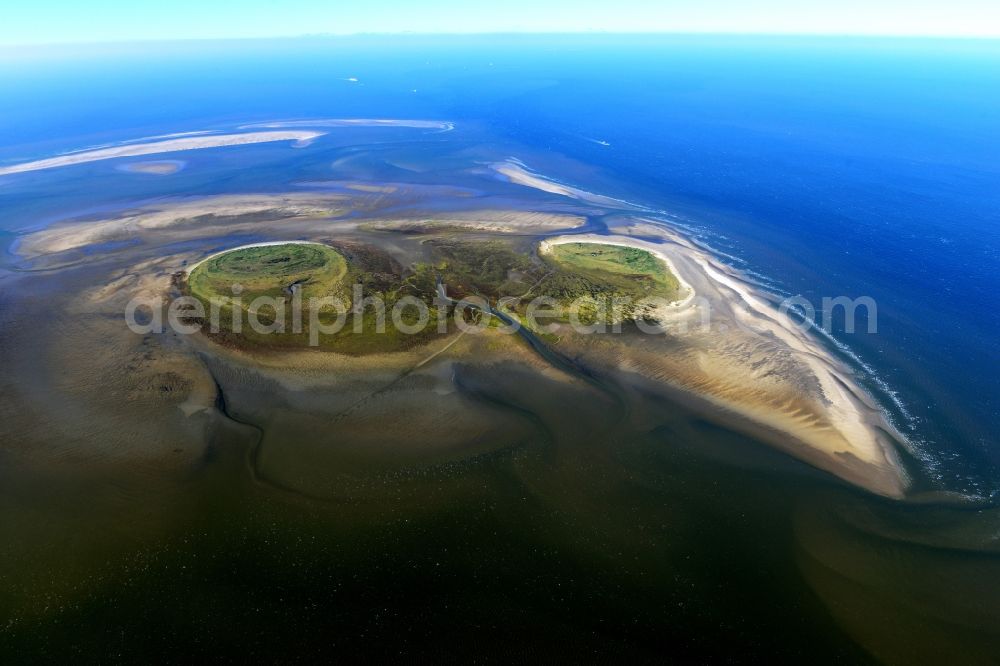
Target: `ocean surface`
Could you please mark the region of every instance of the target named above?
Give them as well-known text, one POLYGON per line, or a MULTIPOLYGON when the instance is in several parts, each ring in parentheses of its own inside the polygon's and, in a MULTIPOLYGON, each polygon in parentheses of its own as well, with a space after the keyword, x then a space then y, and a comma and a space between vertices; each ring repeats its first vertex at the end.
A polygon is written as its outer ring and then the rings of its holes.
MULTIPOLYGON (((965 512, 993 512, 1000 488, 1000 42, 982 41, 619 36, 413 37, 92 46, 0 54, 0 166, 127 140, 183 132, 230 129, 255 122, 304 118, 440 119, 455 124, 454 132, 412 134, 415 151, 430 140, 443 152, 486 145, 492 153, 521 159, 535 171, 573 186, 637 203, 684 230, 778 296, 803 296, 819 309, 822 297, 872 297, 877 304, 877 333, 847 332, 839 318, 825 342, 850 365, 910 443, 909 454, 924 473, 916 489, 932 497, 951 492, 965 512)), ((17 236, 65 217, 164 196, 286 190, 289 184, 322 177, 325 163, 295 155, 296 163, 263 145, 163 156, 189 160, 188 169, 168 178, 128 179, 106 162, 0 179, 0 240, 5 246, 4 266, 13 265, 17 236)), ((347 130, 331 139, 347 154, 353 142, 368 149, 384 136, 398 147, 406 130, 347 130)), ((819 623, 793 642, 795 655, 813 640, 840 646, 837 631, 819 623)), ((969 529, 986 537, 970 550, 995 553, 999 523, 969 529)), ((759 591, 761 582, 744 571, 742 591, 759 591)), ((736 612, 730 608, 714 626, 721 637, 736 612)), ((731 627, 745 647, 754 645, 747 627, 731 627)), ((877 649, 831 654, 861 660, 877 649)), ((750 514, 765 515, 772 500, 760 500, 750 514)), ((545 560, 537 575, 554 572, 556 560, 545 560)), ((763 653, 774 648, 774 636, 755 645, 763 653)), ((429 531, 415 542, 427 549, 435 532, 429 531)), ((810 607, 812 597, 781 599, 810 607)), ((733 607, 761 600, 732 597, 733 607)), ((893 606, 868 607, 873 617, 893 606)), ((930 564, 914 575, 935 575, 930 564)), ((934 514, 936 527, 949 519, 934 514)))

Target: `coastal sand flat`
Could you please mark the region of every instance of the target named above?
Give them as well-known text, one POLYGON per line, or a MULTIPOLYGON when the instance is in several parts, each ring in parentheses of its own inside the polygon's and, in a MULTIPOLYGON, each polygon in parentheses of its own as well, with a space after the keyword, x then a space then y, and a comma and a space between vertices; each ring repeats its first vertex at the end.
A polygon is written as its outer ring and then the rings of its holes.
POLYGON ((642 336, 616 345, 563 331, 565 344, 600 365, 632 373, 688 391, 769 430, 771 442, 823 469, 882 494, 895 497, 902 496, 908 480, 885 433, 893 431, 873 402, 853 379, 848 370, 808 333, 783 314, 735 272, 684 239, 651 224, 644 232, 660 236, 664 241, 658 244, 625 236, 578 235, 546 239, 545 243, 590 242, 617 244, 649 250, 667 262, 689 292, 685 307, 677 312, 698 321, 683 328, 667 327, 664 337, 672 343, 670 354, 656 348, 659 336, 642 336))
MULTIPOLYGON (((590 367, 688 394, 713 407, 715 414, 731 414, 737 426, 822 469, 881 494, 896 497, 903 493, 907 481, 886 434, 893 432, 874 403, 828 350, 777 310, 766 297, 734 271, 676 233, 638 218, 621 218, 620 229, 644 236, 579 234, 544 238, 542 249, 563 242, 595 242, 632 246, 655 253, 681 281, 681 298, 659 312, 664 322, 687 325, 687 331, 667 329, 667 334, 624 340, 612 337, 562 335, 557 350, 580 358, 590 367), (710 314, 710 329, 698 326, 710 314)), ((279 195, 232 195, 168 202, 110 219, 58 224, 24 237, 17 250, 25 259, 72 250, 111 240, 134 239, 148 245, 144 253, 160 244, 197 240, 203 247, 140 264, 98 279, 82 303, 111 322, 125 293, 168 294, 172 275, 220 250, 219 236, 267 229, 271 238, 296 234, 290 240, 320 242, 359 230, 365 223, 380 219, 376 211, 341 222, 335 216, 369 201, 332 193, 294 193, 279 195)), ((406 370, 430 371, 459 357, 489 364, 515 358, 540 372, 548 365, 513 338, 467 336, 459 340, 441 339, 423 348, 381 356, 354 357, 321 352, 271 352, 239 361, 255 365, 292 391, 356 380, 376 386, 406 370)), ((427 219, 473 220, 495 233, 577 222, 581 217, 519 211, 488 210, 413 216, 417 222, 427 219)), ((173 409, 188 413, 209 409, 208 390, 200 383, 168 392, 173 409)), ((420 239, 382 237, 378 240, 391 254, 419 256, 420 239)), ((209 352, 224 356, 232 351, 204 348, 184 352, 178 359, 209 352)), ((162 365, 150 370, 153 377, 172 372, 162 365)), ((377 205, 393 205, 390 192, 377 205)))
POLYGON ((495 233, 541 234, 576 228, 584 224, 585 218, 579 215, 522 210, 502 210, 490 209, 415 215, 388 219, 376 216, 378 208, 392 204, 392 190, 378 192, 379 197, 371 199, 366 190, 354 195, 348 193, 300 192, 277 194, 224 195, 167 201, 135 209, 105 219, 71 220, 54 224, 20 238, 17 254, 29 259, 88 247, 97 244, 146 238, 152 231, 168 231, 177 239, 236 232, 256 233, 264 221, 281 222, 281 228, 293 233, 316 234, 330 231, 324 220, 341 216, 348 211, 363 213, 369 210, 374 217, 360 217, 338 222, 338 229, 342 231, 352 228, 392 231, 418 228, 430 232, 436 228, 495 233))
POLYGON ((120 216, 107 219, 67 222, 53 225, 24 237, 18 247, 18 254, 28 258, 73 250, 100 243, 128 240, 142 237, 144 233, 169 229, 179 234, 177 227, 189 226, 194 228, 188 231, 207 230, 218 233, 217 227, 224 226, 229 233, 241 230, 239 217, 246 216, 248 225, 259 225, 261 217, 276 221, 282 220, 327 218, 343 214, 347 197, 333 194, 290 193, 281 195, 226 195, 186 200, 171 201, 134 210, 120 216))

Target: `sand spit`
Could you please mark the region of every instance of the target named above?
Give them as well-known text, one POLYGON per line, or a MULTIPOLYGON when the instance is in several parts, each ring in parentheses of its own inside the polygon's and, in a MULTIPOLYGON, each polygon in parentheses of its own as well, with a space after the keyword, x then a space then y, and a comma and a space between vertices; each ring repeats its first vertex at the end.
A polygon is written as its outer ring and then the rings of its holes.
POLYGON ((512 158, 502 162, 497 162, 489 165, 491 169, 513 183, 546 192, 576 199, 597 205, 628 209, 645 210, 644 208, 626 201, 600 195, 554 181, 530 170, 518 160, 512 158))
POLYGON ((433 120, 401 119, 318 119, 310 120, 299 120, 278 121, 245 125, 239 129, 272 128, 329 127, 401 127, 423 129, 435 129, 443 131, 450 131, 454 129, 454 123, 445 121, 433 120))
POLYGON ((271 131, 201 136, 178 138, 148 143, 130 144, 66 154, 60 156, 13 165, 0 168, 0 175, 5 175, 74 165, 110 159, 210 148, 282 141, 294 141, 297 148, 305 146, 324 133, 316 131, 271 131))
POLYGON ((778 311, 764 296, 732 270, 686 240, 656 225, 647 225, 642 233, 659 235, 664 241, 659 244, 623 236, 564 236, 543 241, 549 246, 562 243, 593 242, 631 246, 653 252, 667 264, 689 292, 679 312, 698 313, 701 324, 679 333, 668 332, 682 348, 665 355, 651 340, 616 352, 598 352, 598 363, 614 362, 619 369, 689 392, 757 426, 748 429, 797 457, 874 492, 891 497, 902 497, 908 480, 887 434, 893 431, 875 402, 852 378, 849 370, 788 316, 778 311))

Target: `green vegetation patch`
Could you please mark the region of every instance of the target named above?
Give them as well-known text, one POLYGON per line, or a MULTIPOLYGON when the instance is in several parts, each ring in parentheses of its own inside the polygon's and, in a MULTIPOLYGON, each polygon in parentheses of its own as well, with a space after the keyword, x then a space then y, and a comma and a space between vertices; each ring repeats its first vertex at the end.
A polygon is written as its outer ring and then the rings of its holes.
MULTIPOLYGON (((342 243, 337 246, 289 243, 238 249, 213 257, 195 268, 188 277, 187 290, 202 302, 208 315, 201 329, 226 346, 281 349, 311 347, 354 355, 401 351, 427 342, 438 333, 437 308, 428 306, 429 319, 422 332, 411 334, 398 331, 391 321, 392 309, 404 295, 414 296, 430 305, 434 296, 433 286, 418 290, 410 279, 404 278, 402 268, 384 250, 364 244, 342 243), (338 298, 347 316, 338 330, 331 331, 341 313, 329 304, 320 305, 315 313, 310 309, 312 299, 338 298), (384 303, 384 325, 379 324, 378 309, 372 305, 364 307, 359 315, 353 312, 357 293, 384 303), (251 311, 257 321, 264 326, 280 323, 280 330, 258 331, 249 324, 251 311), (211 305, 213 298, 218 304, 218 331, 211 331, 211 305), (279 299, 281 313, 269 302, 254 308, 253 302, 260 297, 279 299), (243 288, 234 294, 234 284, 243 288), (316 334, 311 336, 314 321, 316 334)), ((404 324, 416 324, 418 314, 412 306, 401 310, 404 324)))
POLYGON ((533 274, 539 273, 540 265, 532 259, 530 252, 518 252, 510 242, 494 240, 464 240, 435 239, 427 241, 433 258, 431 264, 420 264, 415 267, 414 283, 422 291, 433 290, 438 275, 448 288, 449 295, 458 298, 475 295, 494 301, 501 296, 518 296, 525 292, 533 274))
MULTIPOLYGON (((484 297, 496 308, 504 298, 504 307, 513 315, 525 315, 531 299, 540 295, 556 299, 563 307, 562 321, 568 321, 572 309, 581 323, 615 323, 647 316, 638 303, 649 296, 676 300, 680 284, 664 262, 648 251, 637 248, 589 243, 571 243, 553 246, 549 252, 539 257, 524 240, 430 238, 425 241, 430 259, 405 269, 385 251, 374 245, 346 241, 331 245, 292 243, 242 248, 210 258, 192 271, 187 280, 188 292, 202 301, 209 316, 202 328, 222 344, 238 347, 286 348, 313 347, 355 355, 400 351, 430 342, 433 338, 455 330, 452 307, 441 305, 436 297, 439 278, 451 298, 484 297), (312 299, 338 299, 340 310, 328 302, 311 311, 312 299), (397 303, 404 325, 402 331, 393 324, 391 314, 397 303), (381 325, 371 299, 383 303, 385 316, 381 325), (355 314, 355 300, 365 298, 368 305, 355 314), (417 308, 412 298, 427 306, 417 308), (273 324, 275 330, 259 330, 273 324)), ((466 308, 464 316, 476 318, 482 314, 466 308)))
POLYGON ((581 242, 554 245, 544 257, 550 271, 538 286, 537 292, 556 299, 565 306, 577 302, 582 304, 579 310, 580 321, 589 324, 600 320, 609 323, 632 320, 646 316, 635 307, 641 300, 655 297, 671 301, 678 299, 680 288, 679 280, 669 270, 665 262, 646 250, 625 246, 581 242))
POLYGON ((515 297, 516 302, 507 301, 505 306, 517 315, 524 315, 532 297, 543 296, 554 298, 563 306, 563 321, 569 321, 568 310, 576 304, 580 323, 590 324, 600 321, 610 324, 648 316, 650 309, 638 307, 642 300, 653 297, 671 301, 679 298, 680 284, 666 263, 649 251, 627 246, 580 242, 552 246, 549 252, 540 256, 517 240, 485 240, 435 238, 424 242, 431 248, 431 263, 417 265, 409 281, 417 292, 430 293, 439 276, 452 297, 482 296, 496 306, 502 297, 515 297))
POLYGON ((549 256, 552 262, 567 272, 591 279, 597 285, 609 287, 627 294, 639 297, 656 296, 672 300, 677 298, 680 286, 678 280, 669 270, 664 262, 649 251, 633 247, 582 242, 556 245, 551 247, 549 256))
POLYGON ((188 282, 191 295, 206 301, 214 296, 233 297, 233 285, 242 286, 242 302, 248 303, 258 296, 291 296, 293 290, 300 290, 304 298, 336 295, 342 291, 342 283, 347 274, 348 268, 345 258, 330 246, 317 244, 290 243, 286 244, 251 247, 234 250, 208 259, 191 272, 188 282))

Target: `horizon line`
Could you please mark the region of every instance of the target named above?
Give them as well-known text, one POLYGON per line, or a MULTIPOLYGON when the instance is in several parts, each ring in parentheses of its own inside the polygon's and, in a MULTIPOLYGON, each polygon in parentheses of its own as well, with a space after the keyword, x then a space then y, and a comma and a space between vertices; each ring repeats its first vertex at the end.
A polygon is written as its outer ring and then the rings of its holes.
POLYGON ((874 33, 799 32, 681 31, 607 31, 594 29, 565 31, 553 30, 438 32, 409 31, 393 32, 363 32, 341 33, 328 32, 257 36, 181 37, 168 37, 152 39, 121 39, 97 41, 0 42, 0 49, 56 47, 74 47, 159 44, 237 42, 324 39, 378 38, 437 37, 451 38, 470 37, 534 37, 551 36, 555 37, 592 36, 704 37, 785 38, 884 40, 924 40, 981 42, 1000 41, 1000 33, 992 35, 937 34, 929 33, 874 33))

